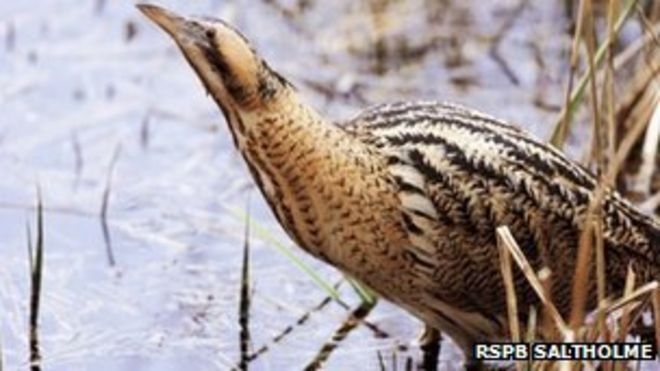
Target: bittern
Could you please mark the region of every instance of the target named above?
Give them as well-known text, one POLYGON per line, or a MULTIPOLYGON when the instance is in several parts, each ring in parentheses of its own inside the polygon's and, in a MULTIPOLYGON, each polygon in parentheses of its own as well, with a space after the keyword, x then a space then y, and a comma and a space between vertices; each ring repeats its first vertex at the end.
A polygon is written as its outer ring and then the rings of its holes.
MULTIPOLYGON (((591 202, 595 198, 599 184, 592 174, 549 145, 543 144, 521 129, 483 113, 454 104, 426 101, 389 103, 368 108, 341 125, 334 124, 302 100, 290 82, 275 71, 254 51, 247 39, 225 21, 204 17, 184 17, 152 5, 139 5, 140 10, 167 32, 174 40, 225 117, 234 142, 255 181, 280 224, 295 243, 309 253, 362 282, 386 299, 399 305, 429 325, 449 335, 466 352, 474 342, 506 339, 508 335, 507 305, 499 262, 496 233, 497 226, 507 226, 534 268, 548 267, 552 273, 551 297, 563 316, 570 312, 572 280, 580 238, 591 202)), ((643 214, 613 190, 606 189, 602 198, 602 224, 608 295, 622 294, 627 268, 631 265, 640 282, 660 279, 660 223, 643 214)), ((518 270, 514 277, 520 320, 523 324, 531 306, 539 307, 538 296, 518 270)), ((595 283, 588 284, 590 307, 595 305, 595 283)))

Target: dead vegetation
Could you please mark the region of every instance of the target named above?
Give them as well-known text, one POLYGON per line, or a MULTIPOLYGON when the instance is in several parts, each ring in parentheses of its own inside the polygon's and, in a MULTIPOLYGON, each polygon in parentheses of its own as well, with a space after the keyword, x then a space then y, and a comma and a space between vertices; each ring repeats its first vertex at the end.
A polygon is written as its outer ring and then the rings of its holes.
MULTIPOLYGON (((660 51, 657 2, 647 13, 636 0, 627 2, 582 0, 579 4, 577 24, 572 48, 566 101, 552 135, 551 142, 561 148, 565 142, 577 111, 589 103, 592 139, 585 165, 593 169, 601 181, 590 206, 581 238, 573 281, 571 314, 569 319, 562 318, 549 297, 543 281, 552 281, 552 272, 544 268, 537 272, 532 269, 507 228, 503 226, 498 229, 503 280, 505 284, 509 311, 511 340, 521 340, 521 331, 516 322, 517 305, 512 283, 513 269, 521 269, 539 297, 544 308, 538 308, 544 317, 539 324, 551 322, 551 326, 529 323, 526 333, 538 333, 544 341, 559 342, 620 342, 637 337, 635 331, 642 327, 641 318, 644 311, 653 313, 653 325, 657 342, 660 331, 658 282, 639 282, 633 269, 629 267, 623 297, 610 297, 605 289, 608 278, 604 259, 601 205, 604 192, 608 187, 615 187, 649 213, 658 212, 658 164, 660 159, 658 126, 660 122, 660 64, 660 51), (645 28, 643 37, 618 53, 615 48, 619 31, 628 18, 635 18, 645 28), (596 6, 605 14, 607 29, 603 42, 597 47, 595 20, 596 6), (598 307, 590 316, 586 309, 587 289, 592 281, 596 280, 598 307), (577 86, 573 87, 573 78, 580 73, 580 64, 583 70, 577 86), (514 258, 518 268, 511 267, 510 255, 514 258), (585 95, 589 102, 583 102, 585 95)), ((621 370, 632 366, 617 362, 604 362, 599 365, 588 362, 536 362, 516 365, 517 369, 550 370, 571 370, 586 369, 621 370)))

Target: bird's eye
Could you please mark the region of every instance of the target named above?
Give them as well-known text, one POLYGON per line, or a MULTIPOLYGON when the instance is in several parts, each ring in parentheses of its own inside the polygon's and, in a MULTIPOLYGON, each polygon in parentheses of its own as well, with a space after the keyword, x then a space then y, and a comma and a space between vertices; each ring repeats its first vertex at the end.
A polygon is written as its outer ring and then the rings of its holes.
POLYGON ((207 29, 209 30, 206 30, 205 34, 208 39, 213 39, 215 35, 215 30, 211 29, 207 29))

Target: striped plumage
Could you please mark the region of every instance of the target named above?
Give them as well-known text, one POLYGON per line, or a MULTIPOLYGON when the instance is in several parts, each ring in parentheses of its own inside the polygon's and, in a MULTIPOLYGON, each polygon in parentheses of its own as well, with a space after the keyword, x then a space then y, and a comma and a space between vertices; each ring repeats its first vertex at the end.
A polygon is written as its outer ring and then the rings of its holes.
MULTIPOLYGON (((506 224, 536 269, 549 265, 553 273, 553 299, 564 314, 569 310, 570 288, 580 231, 597 183, 593 176, 556 150, 533 139, 524 131, 478 112, 449 103, 413 102, 388 104, 370 108, 343 125, 332 125, 299 98, 295 90, 252 50, 244 37, 220 20, 183 18, 153 6, 141 6, 141 10, 172 36, 226 117, 230 131, 256 182, 283 227, 301 248, 360 280, 385 297, 410 311, 428 324, 446 332, 466 350, 474 341, 501 339, 507 337, 506 311, 494 229, 506 224)), ((603 205, 608 294, 620 294, 629 263, 643 282, 660 278, 660 224, 643 215, 613 191, 607 191, 603 205)), ((519 271, 515 277, 521 321, 537 298, 519 271)))
MULTIPOLYGON (((388 172, 397 184, 404 220, 421 274, 432 278, 430 284, 422 289, 425 303, 434 303, 434 298, 453 303, 463 311, 480 313, 486 321, 472 324, 470 340, 504 336, 506 307, 496 246, 495 227, 507 225, 534 268, 550 267, 553 279, 553 300, 563 314, 569 314, 570 292, 579 237, 588 208, 597 187, 597 180, 587 171, 550 146, 542 144, 518 128, 479 112, 458 105, 433 102, 402 102, 368 109, 345 127, 347 131, 369 145, 378 148, 389 164, 388 172)), ((603 205, 608 294, 621 295, 629 263, 643 283, 660 278, 660 225, 653 219, 642 214, 613 190, 605 194, 603 205)), ((519 308, 524 319, 531 304, 538 306, 537 297, 518 270, 516 280, 519 308)), ((595 281, 589 290, 595 297, 595 281)))

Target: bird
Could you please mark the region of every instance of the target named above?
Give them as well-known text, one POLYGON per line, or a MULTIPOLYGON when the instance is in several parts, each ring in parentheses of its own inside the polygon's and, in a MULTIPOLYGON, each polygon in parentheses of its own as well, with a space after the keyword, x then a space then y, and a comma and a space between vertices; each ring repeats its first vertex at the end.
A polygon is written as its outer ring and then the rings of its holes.
MULTIPOLYGON (((282 228, 301 249, 368 286, 379 295, 409 312, 430 327, 450 336, 467 355, 475 342, 502 340, 509 337, 506 298, 499 263, 496 228, 506 225, 534 269, 548 267, 552 273, 551 297, 562 316, 570 312, 572 282, 580 236, 586 222, 590 204, 597 195, 599 180, 588 170, 520 128, 482 112, 458 104, 436 101, 403 101, 374 105, 341 122, 332 121, 306 102, 292 83, 271 67, 240 32, 225 21, 209 17, 187 17, 148 3, 137 7, 172 38, 225 118, 234 144, 242 156, 253 179, 282 228)), ((639 211, 613 189, 605 187, 602 195, 603 237, 608 295, 622 294, 628 266, 632 267, 640 281, 647 282, 660 279, 660 223, 654 218, 639 211)), ((530 306, 540 307, 538 296, 520 272, 514 273, 514 284, 521 324, 527 319, 530 306)), ((588 286, 589 304, 593 310, 596 290, 594 282, 588 286)))

